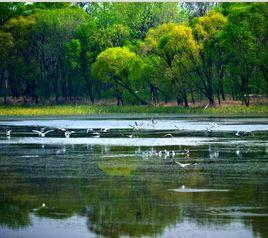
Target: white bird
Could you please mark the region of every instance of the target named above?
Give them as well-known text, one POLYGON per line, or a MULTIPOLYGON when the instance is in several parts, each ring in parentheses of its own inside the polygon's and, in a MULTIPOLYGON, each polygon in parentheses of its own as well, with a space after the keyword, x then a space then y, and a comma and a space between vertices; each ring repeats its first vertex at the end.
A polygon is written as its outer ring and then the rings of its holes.
POLYGON ((212 126, 215 127, 219 126, 218 125, 218 124, 214 122, 209 124, 212 126))
POLYGON ((157 121, 152 118, 151 117, 151 122, 153 127, 159 122, 157 121))
POLYGON ((134 135, 132 133, 131 135, 126 135, 130 138, 133 138, 134 135))
POLYGON ((57 129, 62 131, 66 131, 66 129, 65 128, 57 127, 57 129))
POLYGON ((171 151, 171 156, 174 157, 175 155, 175 151, 173 151, 175 150, 171 151))
POLYGON ((11 136, 11 131, 13 130, 7 130, 6 132, 6 136, 9 137, 11 136))
POLYGON ((41 210, 41 209, 46 207, 46 204, 44 203, 42 203, 40 207, 36 208, 33 209, 34 212, 41 210))
POLYGON ((98 132, 93 132, 92 135, 93 133, 93 137, 98 138, 99 138, 101 134, 98 132))
POLYGON ((211 132, 211 128, 212 129, 218 126, 218 124, 216 123, 209 123, 209 127, 206 128, 207 132, 211 132))
POLYGON ((169 137, 173 138, 173 135, 169 133, 167 134, 165 134, 164 137, 169 137))
POLYGON ((208 103, 204 108, 203 110, 206 110, 209 106, 211 104, 208 103))
POLYGON ((183 168, 184 168, 191 165, 190 163, 185 163, 185 164, 175 161, 174 162, 179 165, 183 168))
POLYGON ((42 131, 32 130, 32 132, 36 133, 41 137, 45 137, 46 135, 47 134, 55 130, 50 130, 43 132, 45 131, 42 131))
POLYGON ((134 131, 137 130, 141 129, 139 128, 144 124, 142 123, 138 124, 136 120, 134 123, 134 127, 133 125, 128 125, 133 128, 134 131))
POLYGON ((186 188, 184 184, 183 186, 182 184, 181 189, 185 189, 186 188))
POLYGON ((169 156, 170 154, 170 152, 165 149, 164 152, 166 156, 169 156))
POLYGON ((185 148, 184 150, 186 155, 190 156, 189 155, 190 153, 190 149, 189 148, 185 148))
POLYGON ((90 128, 86 130, 86 133, 93 132, 93 130, 94 129, 90 128))
POLYGON ((238 136, 243 136, 248 134, 252 134, 252 132, 244 130, 240 131, 237 131, 235 135, 238 136))
POLYGON ((39 131, 44 132, 47 127, 43 127, 39 129, 41 130, 39 131))
POLYGON ((102 132, 106 132, 110 129, 108 128, 103 128, 99 131, 102 132))
POLYGON ((65 133, 64 133, 66 138, 69 138, 71 135, 72 134, 76 133, 73 131, 65 131, 65 133))

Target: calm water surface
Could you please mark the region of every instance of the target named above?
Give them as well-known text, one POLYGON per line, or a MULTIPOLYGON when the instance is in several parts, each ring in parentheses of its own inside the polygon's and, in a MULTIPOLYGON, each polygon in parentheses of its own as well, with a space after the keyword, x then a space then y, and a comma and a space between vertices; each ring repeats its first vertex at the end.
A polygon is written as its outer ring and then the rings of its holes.
POLYGON ((130 237, 155 237, 242 238, 268 237, 268 118, 252 118, 168 117, 155 118, 156 124, 152 123, 149 117, 132 118, 118 115, 117 117, 89 118, 8 118, 0 118, 0 238, 39 238, 130 237), (32 132, 42 127, 55 130, 42 138, 32 132), (70 138, 65 138, 63 128, 75 131, 70 138), (175 156, 164 154, 156 155, 160 150, 175 151, 175 156), (11 137, 6 137, 5 133, 7 129, 12 129, 11 137), (135 126, 135 120, 139 128, 134 131, 131 126, 135 126), (178 162, 189 165, 184 168, 180 166, 178 162), (218 124, 206 131, 214 122, 218 124), (88 127, 94 130, 86 133, 88 127))

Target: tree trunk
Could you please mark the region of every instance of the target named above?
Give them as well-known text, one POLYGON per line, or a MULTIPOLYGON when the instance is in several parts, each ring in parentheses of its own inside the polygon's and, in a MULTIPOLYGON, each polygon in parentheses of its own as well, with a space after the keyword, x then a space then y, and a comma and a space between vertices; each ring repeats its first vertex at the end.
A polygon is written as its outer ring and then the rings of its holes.
POLYGON ((115 89, 117 102, 117 106, 120 106, 121 101, 122 103, 121 96, 118 85, 116 85, 115 89))
POLYGON ((4 92, 4 105, 7 105, 7 101, 8 91, 8 74, 6 70, 4 72, 4 78, 3 76, 4 80, 4 89, 5 87, 4 92))
POLYGON ((223 84, 221 81, 220 90, 222 98, 223 101, 227 100, 225 98, 223 86, 223 84))
POLYGON ((89 97, 92 104, 94 104, 94 101, 93 88, 91 83, 89 86, 89 97))
POLYGON ((36 96, 35 94, 35 104, 37 105, 39 101, 38 98, 37 94, 36 96))
POLYGON ((219 106, 221 104, 220 91, 220 89, 218 89, 217 94, 219 106))
POLYGON ((241 80, 242 86, 241 91, 242 95, 242 99, 245 105, 248 106, 249 106, 249 92, 248 83, 248 79, 246 75, 246 77, 242 76, 241 75, 241 80))
POLYGON ((127 90, 139 101, 141 105, 148 105, 148 103, 142 99, 132 90, 128 84, 124 83, 120 80, 119 79, 115 79, 116 83, 117 83, 127 90))
POLYGON ((183 99, 184 101, 184 105, 185 107, 189 107, 187 96, 188 95, 184 95, 183 99))
POLYGON ((195 100, 193 91, 191 91, 191 95, 192 103, 195 104, 195 100))

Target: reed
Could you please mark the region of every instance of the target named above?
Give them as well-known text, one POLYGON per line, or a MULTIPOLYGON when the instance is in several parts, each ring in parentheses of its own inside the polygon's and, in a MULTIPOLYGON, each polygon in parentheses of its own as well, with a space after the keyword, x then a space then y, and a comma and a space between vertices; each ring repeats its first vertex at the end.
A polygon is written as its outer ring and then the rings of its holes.
POLYGON ((268 114, 268 105, 255 105, 247 107, 240 105, 236 105, 225 107, 210 107, 205 110, 200 107, 192 107, 188 108, 176 106, 120 106, 120 107, 113 105, 106 106, 94 105, 55 105, 51 106, 0 106, 0 116, 28 116, 71 115, 86 115, 91 114, 114 113, 166 113, 189 114, 217 114, 221 115, 228 114, 248 114, 252 115, 259 114, 268 114))

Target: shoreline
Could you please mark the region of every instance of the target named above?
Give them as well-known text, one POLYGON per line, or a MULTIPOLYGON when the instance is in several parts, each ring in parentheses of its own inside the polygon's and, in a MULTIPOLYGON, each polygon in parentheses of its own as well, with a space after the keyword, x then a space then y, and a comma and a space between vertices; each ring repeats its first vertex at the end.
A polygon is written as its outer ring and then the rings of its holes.
POLYGON ((165 115, 163 114, 195 115, 199 114, 203 116, 208 115, 223 116, 228 115, 233 116, 231 115, 244 116, 242 115, 253 116, 268 115, 268 105, 253 105, 248 107, 240 105, 214 107, 208 108, 205 110, 200 107, 191 107, 187 108, 178 106, 120 106, 120 107, 112 105, 107 106, 91 105, 55 105, 51 106, 0 106, 0 117, 13 116, 76 116, 78 115, 82 116, 112 114, 135 114, 139 115, 146 114, 158 114, 165 115))

